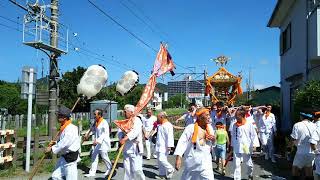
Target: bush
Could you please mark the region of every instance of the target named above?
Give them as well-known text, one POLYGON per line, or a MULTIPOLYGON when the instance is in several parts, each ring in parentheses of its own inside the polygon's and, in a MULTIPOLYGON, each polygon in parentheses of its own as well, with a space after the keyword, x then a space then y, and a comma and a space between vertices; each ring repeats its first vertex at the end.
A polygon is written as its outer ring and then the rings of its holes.
POLYGON ((293 118, 294 116, 296 121, 299 116, 299 112, 303 111, 309 113, 320 110, 320 81, 310 81, 306 83, 305 86, 297 90, 294 96, 294 113, 293 118))

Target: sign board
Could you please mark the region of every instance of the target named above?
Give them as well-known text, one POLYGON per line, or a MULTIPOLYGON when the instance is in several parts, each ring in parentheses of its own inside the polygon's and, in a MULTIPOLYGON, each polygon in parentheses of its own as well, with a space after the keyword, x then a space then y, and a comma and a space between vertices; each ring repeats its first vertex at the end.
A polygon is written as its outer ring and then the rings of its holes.
POLYGON ((188 93, 188 98, 204 98, 204 94, 202 93, 188 93))
POLYGON ((33 99, 35 98, 36 80, 37 78, 36 73, 36 69, 32 67, 26 66, 24 66, 22 70, 21 85, 21 98, 24 99, 28 99, 29 89, 29 83, 31 82, 33 83, 33 87, 32 94, 33 99), (33 74, 33 79, 32 81, 29 79, 30 75, 30 72, 34 73, 33 74))
POLYGON ((36 96, 36 104, 41 105, 49 105, 49 92, 47 91, 37 91, 36 96))

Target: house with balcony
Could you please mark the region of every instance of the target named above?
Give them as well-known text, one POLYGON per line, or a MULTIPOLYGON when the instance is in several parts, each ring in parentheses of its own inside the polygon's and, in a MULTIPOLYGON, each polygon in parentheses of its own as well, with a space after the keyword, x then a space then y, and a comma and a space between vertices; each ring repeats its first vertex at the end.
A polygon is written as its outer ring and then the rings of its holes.
POLYGON ((281 131, 290 131, 293 124, 293 118, 292 113, 294 108, 293 105, 293 97, 297 88, 303 86, 306 81, 317 79, 320 80, 320 0, 278 0, 267 25, 270 28, 279 28, 279 39, 280 71, 281 101, 281 131))

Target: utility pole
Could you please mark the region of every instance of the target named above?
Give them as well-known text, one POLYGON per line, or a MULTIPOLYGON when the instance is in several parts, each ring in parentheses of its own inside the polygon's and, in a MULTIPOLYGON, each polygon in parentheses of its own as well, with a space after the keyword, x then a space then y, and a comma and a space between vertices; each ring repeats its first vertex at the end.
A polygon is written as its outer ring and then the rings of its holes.
POLYGON ((50 60, 49 79, 49 100, 48 98, 49 111, 48 134, 51 140, 56 133, 56 125, 57 117, 56 113, 57 109, 57 105, 59 104, 58 93, 59 89, 58 84, 59 75, 58 68, 58 58, 62 54, 66 54, 68 50, 68 31, 66 31, 66 49, 60 49, 58 45, 59 40, 63 35, 58 36, 58 30, 59 0, 51 0, 50 6, 46 5, 40 5, 38 0, 33 4, 28 3, 26 8, 19 4, 14 0, 8 0, 12 3, 16 5, 28 13, 24 16, 23 27, 23 42, 24 44, 40 50, 47 54, 50 60), (50 32, 50 42, 47 42, 42 33, 43 31, 50 32), (51 11, 50 18, 47 17, 46 12, 46 7, 50 7, 51 11), (34 35, 33 39, 28 38, 30 34, 34 35), (28 32, 31 31, 32 33, 28 32))
MULTIPOLYGON (((53 138, 53 137, 56 132, 56 128, 55 126, 57 118, 56 111, 57 111, 58 99, 58 85, 57 81, 59 76, 57 58, 61 55, 53 51, 51 51, 50 58, 50 65, 49 86, 49 115, 48 119, 49 121, 48 125, 49 131, 49 137, 53 138)), ((58 0, 51 0, 51 21, 50 25, 52 30, 51 32, 50 39, 50 44, 53 48, 57 48, 58 44, 58 40, 57 42, 58 36, 58 0)))

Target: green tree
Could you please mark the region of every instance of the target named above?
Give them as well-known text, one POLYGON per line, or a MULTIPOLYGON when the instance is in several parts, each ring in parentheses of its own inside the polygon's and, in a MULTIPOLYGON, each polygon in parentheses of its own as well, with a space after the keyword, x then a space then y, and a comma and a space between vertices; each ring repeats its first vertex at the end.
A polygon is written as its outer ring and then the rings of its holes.
MULTIPOLYGON (((67 72, 62 75, 62 79, 59 82, 59 92, 60 104, 62 104, 66 106, 67 107, 72 108, 79 95, 77 93, 77 86, 79 83, 81 78, 85 72, 87 70, 84 68, 79 66, 76 68, 72 70, 74 71, 67 72)), ((86 108, 86 102, 80 102, 77 106, 75 110, 76 111, 81 111, 86 108)))
POLYGON ((164 109, 169 108, 177 108, 182 106, 183 108, 183 106, 187 107, 189 103, 186 99, 185 96, 185 94, 179 94, 172 96, 169 98, 168 97, 168 101, 163 104, 163 107, 164 109))
POLYGON ((301 111, 306 111, 310 113, 314 111, 319 111, 320 107, 320 81, 310 81, 306 83, 305 86, 299 89, 295 92, 294 99, 294 115, 296 121, 298 117, 298 113, 301 111))
POLYGON ((20 97, 20 85, 17 83, 9 83, 2 81, 0 84, 0 107, 3 108, 7 108, 9 114, 21 114, 26 113, 27 109, 27 104, 26 100, 22 100, 20 97))

